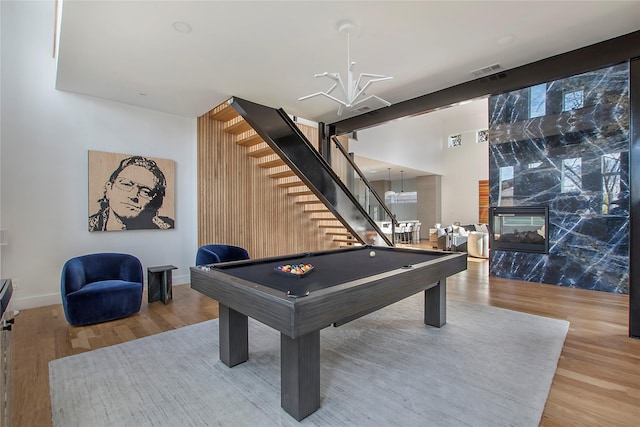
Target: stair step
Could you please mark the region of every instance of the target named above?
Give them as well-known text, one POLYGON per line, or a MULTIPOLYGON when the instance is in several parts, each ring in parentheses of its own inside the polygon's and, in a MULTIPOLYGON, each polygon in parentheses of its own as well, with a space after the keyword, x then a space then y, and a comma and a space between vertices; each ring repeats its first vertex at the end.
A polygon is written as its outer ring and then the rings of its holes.
POLYGON ((296 201, 296 204, 302 205, 309 204, 322 204, 319 200, 315 199, 316 200, 302 200, 296 201))
POLYGON ((268 146, 263 148, 248 152, 248 156, 258 158, 262 157, 265 157, 276 153, 268 146))
POLYGON ((344 239, 334 238, 333 240, 334 242, 347 243, 358 243, 360 242, 354 239, 344 239))
POLYGON ((224 107, 215 113, 211 114, 210 118, 214 120, 219 121, 225 122, 239 116, 238 112, 229 104, 227 103, 224 107))
POLYGON ((312 195, 314 194, 311 190, 304 188, 306 189, 302 189, 288 192, 288 195, 293 196, 297 196, 312 195))
POLYGON ((288 170, 288 171, 277 172, 272 174, 269 174, 269 177, 272 178, 276 179, 281 178, 296 176, 296 175, 292 170, 288 170))
POLYGON ((330 227, 326 227, 320 226, 320 228, 336 228, 345 227, 337 220, 332 218, 312 217, 313 218, 309 218, 313 221, 334 221, 338 224, 337 225, 330 227))
POLYGON ((282 166, 286 165, 286 164, 282 159, 278 158, 270 161, 263 162, 258 164, 259 167, 266 169, 282 166))
POLYGON ((282 188, 298 187, 304 185, 304 184, 302 181, 298 180, 294 181, 289 181, 278 183, 278 186, 282 188))
POLYGON ((252 129, 248 122, 246 122, 242 117, 242 119, 230 125, 226 126, 225 126, 224 130, 226 133, 235 134, 237 135, 252 129))
POLYGON ((264 142, 261 136, 258 134, 253 130, 247 134, 249 135, 241 139, 238 139, 236 143, 241 146, 249 147, 252 146, 257 145, 263 142, 264 142))
POLYGON ((328 213, 330 212, 328 209, 324 208, 320 209, 305 209, 304 212, 307 213, 328 213))
POLYGON ((350 233, 348 232, 325 232, 325 234, 335 236, 339 236, 352 237, 350 233))
POLYGON ((317 227, 322 228, 334 228, 332 229, 340 228, 344 228, 344 224, 343 226, 341 223, 337 225, 320 225, 317 227))

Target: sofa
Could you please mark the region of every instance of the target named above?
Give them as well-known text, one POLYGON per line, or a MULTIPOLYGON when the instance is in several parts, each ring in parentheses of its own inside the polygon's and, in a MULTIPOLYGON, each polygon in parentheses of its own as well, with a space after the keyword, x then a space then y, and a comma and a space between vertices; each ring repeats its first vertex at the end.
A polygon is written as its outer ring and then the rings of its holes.
POLYGON ((438 249, 460 252, 467 252, 471 256, 481 258, 488 258, 488 248, 489 234, 486 224, 481 224, 459 225, 459 223, 454 223, 454 225, 436 227, 438 239, 438 249))

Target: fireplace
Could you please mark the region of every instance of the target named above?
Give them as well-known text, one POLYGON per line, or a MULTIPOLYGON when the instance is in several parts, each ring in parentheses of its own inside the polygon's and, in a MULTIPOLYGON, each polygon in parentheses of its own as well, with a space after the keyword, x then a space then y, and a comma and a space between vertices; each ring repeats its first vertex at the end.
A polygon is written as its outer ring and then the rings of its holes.
POLYGON ((548 207, 539 206, 535 207, 490 207, 489 224, 490 233, 489 240, 491 250, 538 253, 548 254, 548 232, 549 228, 548 217, 548 207))

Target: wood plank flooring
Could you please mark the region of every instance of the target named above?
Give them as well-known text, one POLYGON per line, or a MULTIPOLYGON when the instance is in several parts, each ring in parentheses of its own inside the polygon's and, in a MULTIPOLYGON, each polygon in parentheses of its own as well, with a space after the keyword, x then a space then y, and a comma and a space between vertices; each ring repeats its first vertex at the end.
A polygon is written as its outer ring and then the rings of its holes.
MULTIPOLYGON (((637 426, 640 419, 640 340, 628 338, 628 296, 502 279, 488 276, 488 261, 469 258, 468 270, 448 279, 447 294, 450 299, 488 305, 550 317, 569 320, 571 324, 540 426, 637 426)), ((174 286, 172 302, 167 305, 157 302, 147 304, 145 293, 141 311, 131 317, 111 322, 84 327, 71 327, 66 322, 61 305, 24 310, 15 318, 15 388, 13 426, 51 426, 51 414, 48 377, 48 361, 124 342, 218 317, 217 303, 190 289, 188 285, 174 286)))

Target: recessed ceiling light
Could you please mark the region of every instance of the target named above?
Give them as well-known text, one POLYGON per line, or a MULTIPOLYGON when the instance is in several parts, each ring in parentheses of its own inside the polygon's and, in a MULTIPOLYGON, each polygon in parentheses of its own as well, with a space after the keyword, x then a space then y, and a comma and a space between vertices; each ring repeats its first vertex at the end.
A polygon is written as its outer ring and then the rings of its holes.
POLYGON ((186 22, 182 21, 175 21, 172 23, 172 27, 178 32, 185 34, 189 33, 193 30, 192 29, 191 25, 186 22))

